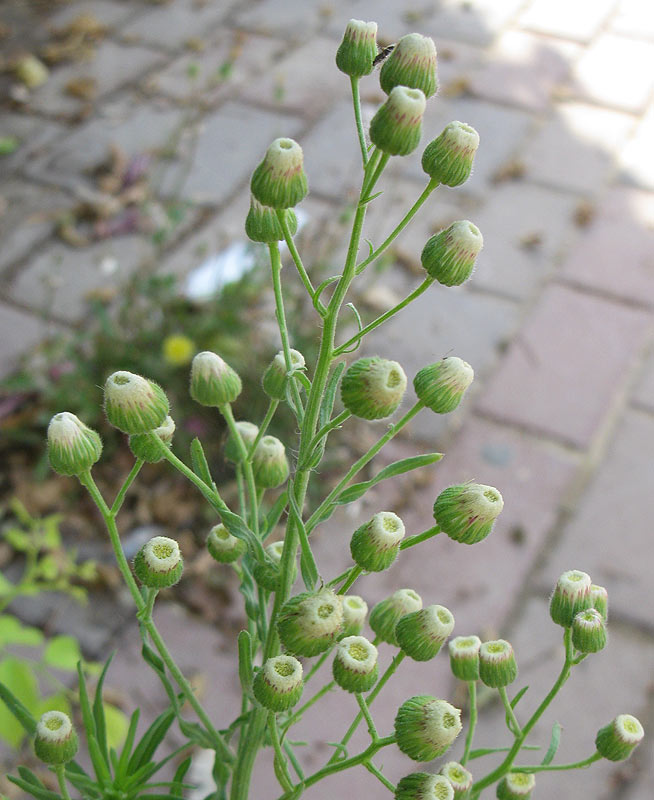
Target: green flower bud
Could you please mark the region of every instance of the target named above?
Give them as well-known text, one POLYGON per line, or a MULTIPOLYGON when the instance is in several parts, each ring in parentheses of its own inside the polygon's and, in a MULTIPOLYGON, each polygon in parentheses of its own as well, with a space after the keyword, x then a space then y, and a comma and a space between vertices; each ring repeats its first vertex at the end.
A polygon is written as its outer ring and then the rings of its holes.
POLYGON ((416 33, 411 33, 400 38, 397 44, 388 58, 383 65, 380 74, 380 84, 382 89, 386 94, 390 94, 393 88, 400 86, 413 88, 421 90, 428 99, 438 90, 437 69, 437 53, 435 45, 432 39, 416 33))
MULTIPOLYGON (((246 218, 245 229, 248 238, 256 242, 271 243, 283 241, 285 237, 275 209, 262 205, 251 195, 250 208, 246 218)), ((292 236, 297 232, 297 217, 292 209, 285 210, 287 225, 292 236)))
POLYGON ((376 682, 378 677, 378 655, 377 648, 364 637, 355 635, 342 638, 337 645, 335 658, 333 662, 333 678, 339 686, 349 692, 355 693, 368 692, 376 682))
POLYGON ((359 78, 371 73, 378 50, 376 41, 377 29, 377 23, 351 19, 347 25, 343 39, 337 51, 336 58, 336 65, 340 71, 352 77, 359 78))
POLYGON ((359 635, 363 629, 368 611, 368 605, 360 596, 352 595, 345 595, 342 600, 343 615, 344 619, 343 630, 341 637, 359 635))
POLYGON ((413 773, 406 776, 399 781, 395 790, 395 800, 454 800, 455 796, 453 788, 449 781, 443 775, 434 775, 426 773, 413 773))
POLYGON ((479 145, 479 135, 475 129, 464 123, 453 121, 447 125, 440 135, 427 146, 422 157, 422 167, 424 171, 433 180, 450 187, 455 187, 464 183, 471 174, 475 155, 479 145))
POLYGON ((497 784, 496 795, 499 800, 526 800, 530 797, 536 781, 535 775, 531 773, 514 772, 508 774, 497 784))
POLYGON ((441 529, 453 540, 467 544, 474 544, 484 539, 491 531, 496 518, 503 509, 503 499, 498 490, 490 486, 472 483, 449 487, 439 495, 434 505, 434 518, 441 529))
POLYGON ((351 539, 350 548, 352 556, 357 565, 369 572, 380 572, 391 566, 396 559, 399 551, 399 545, 405 534, 405 528, 401 519, 392 512, 379 512, 367 523, 355 530, 351 539))
POLYGON ((420 610, 422 606, 422 599, 413 589, 400 589, 374 606, 371 612, 369 623, 371 628, 380 640, 393 645, 399 646, 395 633, 395 629, 398 622, 404 615, 420 610))
POLYGON ((209 351, 204 351, 197 354, 192 361, 190 385, 190 394, 193 400, 204 406, 215 407, 228 403, 233 403, 241 393, 242 383, 238 374, 218 355, 209 351))
POLYGON ((607 633, 605 624, 602 616, 600 612, 593 608, 586 609, 588 610, 578 612, 573 619, 572 630, 572 641, 575 648, 582 653, 593 653, 598 652, 606 646, 607 640, 607 633))
POLYGON ((618 716, 607 725, 598 731, 595 741, 596 750, 605 758, 611 761, 621 761, 628 758, 641 741, 644 735, 644 728, 636 717, 627 714, 623 714, 618 716))
POLYGON ((430 761, 446 752, 462 729, 460 717, 461 711, 445 701, 428 695, 413 696, 403 703, 395 718, 395 732, 397 744, 401 751, 414 760, 422 762, 430 761))
POLYGON ((65 764, 73 759, 78 749, 78 737, 67 714, 55 710, 44 712, 36 726, 36 734, 34 742, 34 750, 37 757, 46 764, 55 765, 65 764))
POLYGON ((157 536, 150 539, 138 552, 134 560, 134 571, 141 582, 146 587, 159 589, 172 586, 180 580, 183 570, 183 562, 178 543, 169 537, 157 536))
MULTIPOLYGON (((259 432, 259 427, 253 423, 248 421, 237 421, 236 427, 240 434, 245 446, 248 450, 256 438, 259 432)), ((242 459, 236 442, 230 431, 227 437, 224 448, 224 456, 226 460, 236 464, 240 463, 242 459)))
MULTIPOLYGON (((269 591, 277 591, 280 574, 280 568, 281 558, 284 544, 283 540, 274 542, 265 548, 266 556, 266 560, 258 563, 254 566, 253 573, 255 579, 258 584, 269 591)), ((293 583, 297 576, 297 564, 293 563, 291 583, 293 583)))
POLYGON ((288 710, 298 702, 303 692, 303 669, 301 663, 291 655, 280 655, 268 659, 256 673, 254 678, 252 687, 255 698, 267 709, 277 712, 288 710))
POLYGON ((459 679, 467 682, 479 679, 479 654, 481 645, 481 641, 478 637, 474 636, 456 637, 449 642, 450 665, 453 675, 459 679))
POLYGON ((418 89, 396 86, 391 92, 385 103, 380 107, 371 121, 369 133, 371 142, 383 153, 390 155, 406 156, 416 149, 420 141, 422 130, 422 120, 426 103, 424 94, 418 89))
POLYGON ((467 769, 457 762, 452 761, 445 764, 440 768, 440 774, 444 776, 451 784, 453 791, 453 800, 468 800, 473 782, 473 776, 467 769))
POLYGON ((570 627, 576 614, 587 609, 591 606, 590 590, 591 586, 591 578, 587 573, 577 570, 571 570, 562 574, 558 580, 550 601, 550 616, 555 623, 565 627, 570 627))
POLYGON ((222 523, 214 526, 210 531, 206 542, 208 551, 214 560, 220 563, 231 563, 235 561, 247 551, 247 544, 242 540, 232 535, 222 523))
POLYGON ((169 411, 168 400, 162 388, 152 381, 127 371, 118 371, 109 376, 104 386, 104 408, 108 421, 115 427, 127 434, 137 434, 151 431, 164 424, 169 411))
POLYGON ((100 458, 102 451, 102 442, 99 434, 80 421, 77 416, 69 412, 61 412, 51 418, 47 431, 48 457, 51 468, 59 474, 68 476, 75 475, 80 475, 88 471, 100 458))
POLYGON ((284 209, 294 207, 305 197, 308 191, 307 179, 303 167, 303 153, 299 144, 290 138, 277 138, 269 147, 263 160, 254 171, 251 181, 251 192, 260 203, 274 209, 284 209))
MULTIPOLYGON (((265 393, 272 399, 281 401, 285 399, 286 395, 286 387, 288 382, 285 358, 283 351, 279 351, 265 371, 263 376, 262 383, 265 393)), ((305 360, 302 354, 298 350, 290 349, 290 357, 292 368, 300 370, 305 367, 305 360)))
POLYGON ((483 236, 477 227, 467 220, 453 222, 447 229, 441 231, 430 238, 425 245, 421 254, 421 261, 422 265, 431 278, 448 287, 461 285, 471 277, 475 264, 476 259, 483 246, 483 236))
POLYGON ((255 481, 258 487, 268 489, 278 487, 286 481, 289 475, 289 465, 284 445, 280 440, 275 437, 267 435, 260 440, 253 454, 252 463, 255 481))
POLYGON ((422 368, 416 375, 413 382, 415 391, 418 398, 426 407, 439 414, 449 413, 458 406, 464 394, 474 379, 474 372, 471 366, 466 362, 457 357, 446 357, 440 361, 422 368))
MULTIPOLYGON (((155 442, 151 441, 151 434, 147 433, 130 435, 128 442, 131 451, 135 457, 149 463, 157 463, 164 458, 155 442)), ((151 433, 155 434, 167 447, 171 448, 173 436, 175 431, 175 423, 171 417, 167 416, 162 425, 154 429, 151 433)))
POLYGON ((606 588, 598 585, 592 584, 590 588, 590 603, 591 607, 596 609, 602 616, 605 622, 608 620, 608 593, 606 588))
POLYGON ((346 409, 355 416, 369 420, 383 419, 393 414, 402 402, 407 383, 407 378, 401 366, 396 362, 376 357, 365 357, 353 362, 345 373, 341 383, 341 399, 346 409))
POLYGON ((502 639, 485 642, 481 645, 479 653, 479 670, 480 678, 484 684, 492 688, 504 687, 516 680, 518 669, 512 645, 507 641, 502 639))
POLYGON ((451 633, 454 627, 454 617, 448 609, 439 605, 430 605, 430 606, 403 616, 397 623, 395 630, 395 636, 400 647, 404 653, 416 661, 427 661, 435 657, 451 633))
POLYGON ((342 629, 343 623, 342 598, 326 587, 317 592, 305 592, 291 598, 282 606, 278 621, 278 631, 281 642, 288 651, 297 655, 309 657, 325 651, 335 642, 342 629))

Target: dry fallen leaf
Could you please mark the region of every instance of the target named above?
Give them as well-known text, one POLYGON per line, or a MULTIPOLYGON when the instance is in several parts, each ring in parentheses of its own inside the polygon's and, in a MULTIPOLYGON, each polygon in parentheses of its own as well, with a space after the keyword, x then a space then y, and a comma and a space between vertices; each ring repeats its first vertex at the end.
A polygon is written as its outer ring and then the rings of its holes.
POLYGON ((89 101, 93 100, 97 94, 97 81, 91 77, 79 77, 70 80, 65 86, 66 93, 80 100, 89 101))

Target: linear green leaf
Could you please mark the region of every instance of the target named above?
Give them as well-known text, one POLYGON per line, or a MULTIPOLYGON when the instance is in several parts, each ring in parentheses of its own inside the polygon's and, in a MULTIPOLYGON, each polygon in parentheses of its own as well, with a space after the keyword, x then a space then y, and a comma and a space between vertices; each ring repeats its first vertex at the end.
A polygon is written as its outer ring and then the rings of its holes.
POLYGON ((407 458, 394 462, 383 469, 375 476, 371 479, 367 481, 358 483, 344 489, 334 502, 336 504, 346 504, 358 499, 366 493, 369 489, 383 480, 403 474, 418 468, 430 465, 441 460, 444 454, 439 453, 430 453, 407 458))

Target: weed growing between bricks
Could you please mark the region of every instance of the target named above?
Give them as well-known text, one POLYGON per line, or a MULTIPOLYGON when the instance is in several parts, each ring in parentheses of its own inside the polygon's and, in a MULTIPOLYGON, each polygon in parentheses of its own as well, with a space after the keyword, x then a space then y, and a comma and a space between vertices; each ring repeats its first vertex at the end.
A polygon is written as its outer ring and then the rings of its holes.
POLYGON ((192 400, 222 417, 229 432, 223 455, 237 473, 238 499, 229 507, 217 487, 199 438, 192 441, 187 461, 172 452, 175 427, 164 387, 123 368, 105 379, 103 409, 111 425, 128 436, 135 463, 113 502, 104 498, 91 473, 102 454, 101 436, 68 410, 54 415, 48 429, 48 459, 55 472, 76 476, 94 501, 104 521, 121 572, 133 600, 142 638, 143 670, 151 670, 166 690, 169 706, 136 743, 137 709, 120 752, 107 747, 102 697, 102 677, 91 701, 80 670, 81 726, 57 709, 36 720, 16 697, 0 686, 1 697, 34 739, 35 752, 56 774, 60 794, 50 791, 28 768, 10 779, 33 798, 184 798, 192 788, 186 778, 196 746, 215 751, 214 789, 206 798, 245 800, 251 797, 251 775, 264 747, 273 753, 272 798, 297 800, 312 786, 349 768, 365 768, 380 782, 379 794, 402 800, 475 800, 493 787, 499 800, 530 798, 541 772, 580 769, 602 759, 626 760, 644 736, 640 721, 619 709, 606 709, 614 718, 589 739, 587 758, 568 764, 558 753, 563 731, 555 723, 547 752, 534 754, 529 734, 579 664, 606 646, 607 591, 578 568, 560 575, 550 601, 551 622, 562 628, 564 659, 550 690, 529 717, 519 704, 528 687, 515 690, 520 656, 506 639, 483 641, 471 630, 456 630, 455 614, 431 596, 423 600, 411 587, 401 587, 368 611, 365 599, 366 575, 389 570, 407 547, 422 546, 426 559, 436 559, 443 534, 464 547, 486 539, 503 509, 502 494, 492 486, 471 482, 446 488, 434 501, 432 527, 408 535, 401 517, 383 508, 350 534, 351 566, 338 576, 323 574, 312 549, 312 538, 339 506, 355 502, 373 486, 416 469, 430 469, 442 459, 442 453, 416 454, 392 463, 361 483, 356 477, 417 414, 444 414, 455 410, 474 378, 473 367, 454 355, 423 367, 412 379, 418 401, 351 465, 343 465, 341 478, 327 494, 321 489, 319 469, 331 434, 350 425, 352 419, 387 420, 400 408, 408 380, 400 364, 383 356, 349 359, 366 336, 425 292, 464 284, 471 276, 484 239, 474 223, 463 219, 430 237, 421 253, 425 279, 403 301, 365 325, 354 307, 360 330, 343 342, 339 318, 349 290, 366 269, 382 255, 438 187, 445 192, 464 183, 470 174, 480 137, 465 123, 453 121, 422 152, 426 187, 386 239, 359 257, 364 218, 380 193, 375 188, 390 159, 409 155, 420 145, 423 111, 437 90, 436 51, 432 40, 415 33, 402 38, 391 51, 377 49, 377 23, 351 20, 336 55, 336 65, 351 81, 355 133, 361 149, 361 186, 342 272, 316 285, 295 244, 295 208, 308 193, 301 146, 290 138, 275 139, 251 177, 251 208, 244 225, 249 238, 267 245, 281 349, 261 376, 268 407, 261 418, 236 420, 232 408, 244 387, 239 375, 220 354, 205 349, 192 359, 190 386, 192 400), (130 566, 123 551, 117 525, 120 509, 144 463, 166 462, 196 488, 216 516, 206 542, 211 557, 236 571, 247 617, 232 664, 242 687, 241 711, 234 721, 210 718, 156 627, 152 614, 159 590, 176 585, 185 567, 177 541, 158 535, 144 545, 130 566), (401 702, 392 730, 378 730, 371 706, 406 659, 423 662, 433 659, 447 642, 452 673, 468 690, 467 731, 463 732, 462 712, 432 685, 415 687, 420 693, 401 702), (294 726, 335 687, 343 704, 356 700, 357 714, 322 766, 309 772, 293 734, 294 726), (293 348, 286 319, 288 300, 278 242, 285 241, 320 328, 320 345, 315 361, 293 348), (479 682, 503 704, 510 746, 474 742, 479 682), (181 758, 172 781, 157 781, 155 751, 175 722, 187 742, 173 754, 181 758), (380 64, 380 86, 387 96, 365 131, 361 114, 358 83, 380 64), (384 773, 379 756, 387 748, 396 748, 419 765, 443 758, 433 769, 410 767, 396 786, 384 773), (269 424, 284 405, 293 415, 298 433, 284 442, 268 433, 269 424), (327 658, 332 660, 332 679, 320 688, 307 687, 327 658), (92 762, 88 772, 76 760, 78 727, 92 762), (353 753, 349 741, 364 723, 370 739, 366 747, 353 753), (459 762, 447 755, 459 735, 465 743, 459 762), (351 593, 357 581, 363 596, 351 593), (373 636, 363 636, 366 620, 373 636), (196 717, 187 718, 186 702, 196 717))

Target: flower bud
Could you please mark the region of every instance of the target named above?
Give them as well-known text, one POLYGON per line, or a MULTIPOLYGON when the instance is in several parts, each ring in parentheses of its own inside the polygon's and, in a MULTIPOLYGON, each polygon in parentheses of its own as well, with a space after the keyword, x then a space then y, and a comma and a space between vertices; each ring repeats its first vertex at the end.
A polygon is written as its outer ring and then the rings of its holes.
POLYGON ((263 161, 259 164, 252 175, 251 188, 252 195, 263 205, 276 209, 284 209, 294 207, 305 197, 308 191, 307 179, 303 167, 303 153, 299 144, 290 138, 278 138, 272 142, 267 151, 263 161))
POLYGON ((422 167, 424 171, 433 180, 450 187, 455 187, 464 183, 471 174, 475 155, 479 145, 479 135, 475 129, 464 123, 453 121, 447 125, 440 135, 427 146, 422 157, 422 167))
POLYGON ((572 641, 575 648, 582 653, 593 653, 598 652, 606 646, 607 640, 607 633, 604 621, 600 612, 593 608, 589 608, 576 614, 573 620, 572 629, 572 641))
POLYGON ((492 688, 506 687, 516 679, 518 670, 512 645, 507 641, 502 639, 485 642, 481 645, 479 653, 479 671, 482 682, 492 688))
POLYGON ((406 776, 399 781, 395 790, 395 800, 454 800, 455 794, 452 785, 444 776, 425 773, 413 773, 406 776))
MULTIPOLYGON (((248 450, 256 438, 259 432, 259 427, 253 423, 248 421, 237 421, 236 427, 240 434, 246 448, 248 450)), ((227 437, 224 448, 224 456, 226 460, 236 464, 241 463, 241 456, 237 444, 230 431, 227 437)))
POLYGON ((377 52, 376 36, 377 32, 377 23, 351 19, 346 27, 343 39, 337 51, 336 58, 336 65, 340 71, 352 77, 357 78, 365 76, 372 72, 377 52))
POLYGON ((414 760, 422 762, 430 761, 446 752, 462 729, 460 717, 461 711, 445 701, 428 695, 413 696, 403 703, 396 716, 394 725, 397 744, 401 751, 414 760))
MULTIPOLYGON (((281 241, 285 239, 284 233, 275 209, 262 205, 251 195, 250 208, 245 223, 245 230, 248 238, 255 242, 270 243, 281 241)), ((295 234, 297 230, 297 218, 292 208, 285 211, 287 224, 291 235, 295 234)))
POLYGON ((255 482, 258 487, 268 489, 278 487, 286 481, 289 475, 289 465, 284 445, 280 440, 275 437, 267 435, 262 438, 255 449, 252 460, 255 482))
POLYGON ((352 556, 357 565, 368 572, 380 572, 391 566, 396 559, 399 551, 399 545, 405 534, 405 528, 401 519, 392 512, 379 512, 367 523, 355 530, 350 541, 350 548, 352 556))
POLYGON ((44 712, 36 726, 36 734, 34 742, 34 750, 37 757, 46 764, 55 765, 65 764, 73 759, 78 749, 78 737, 67 714, 56 710, 44 712))
POLYGON ((60 475, 80 475, 88 471, 100 458, 102 451, 102 442, 99 434, 80 421, 77 416, 69 412, 61 412, 51 418, 47 432, 48 457, 51 468, 60 475))
POLYGON ((232 563, 245 553, 247 549, 246 542, 232 535, 222 523, 214 526, 210 531, 206 542, 208 551, 214 560, 220 563, 232 563))
POLYGON ((451 784, 453 791, 453 800, 467 800, 473 783, 473 775, 458 762, 452 761, 441 766, 440 770, 440 774, 446 778, 451 784))
POLYGON ((380 74, 380 84, 382 89, 386 94, 390 94, 393 88, 398 86, 414 88, 422 91, 427 98, 431 97, 438 89, 437 73, 437 53, 435 45, 432 39, 417 33, 412 33, 401 37, 392 52, 382 67, 380 74))
POLYGON ((383 419, 393 414, 402 402, 407 383, 407 378, 401 366, 396 362, 376 357, 365 357, 353 362, 345 373, 341 383, 341 399, 346 409, 355 416, 369 420, 383 419))
POLYGON ((168 400, 162 388, 152 381, 127 371, 118 371, 109 376, 104 386, 104 408, 107 418, 112 425, 127 434, 137 434, 151 431, 163 425, 169 412, 168 400))
POLYGON ((558 580, 550 601, 550 616, 555 623, 565 627, 570 627, 576 614, 589 608, 591 604, 590 592, 591 578, 587 573, 577 570, 571 570, 562 574, 558 580))
POLYGON ((360 596, 352 595, 347 595, 342 598, 343 618, 344 616, 343 631, 340 637, 359 635, 363 629, 368 611, 368 605, 360 596))
MULTIPOLYGON (((284 542, 282 540, 274 542, 265 548, 266 556, 265 560, 256 564, 253 569, 253 574, 257 584, 269 591, 277 591, 280 574, 280 565, 284 542)), ((293 563, 291 583, 293 583, 297 575, 297 564, 293 563)))
POLYGON ((395 630, 395 636, 400 647, 404 653, 416 661, 427 661, 435 657, 454 628, 454 617, 448 609, 439 605, 430 605, 430 606, 403 616, 397 623, 395 630))
POLYGON ((506 774, 497 785, 496 795, 499 800, 526 800, 530 797, 536 782, 535 775, 531 773, 514 772, 506 774))
POLYGON ((477 227, 467 220, 453 222, 447 229, 441 231, 430 238, 425 245, 421 254, 421 261, 422 265, 431 278, 448 287, 461 285, 471 277, 476 259, 483 246, 483 236, 477 227))
POLYGON ((456 408, 473 380, 474 372, 471 366, 466 362, 457 357, 446 357, 440 361, 422 368, 415 376, 413 384, 417 397, 426 407, 439 414, 448 413, 456 408))
POLYGON ((172 445, 172 441, 175 430, 175 423, 171 417, 167 416, 162 425, 154 429, 150 434, 146 433, 129 435, 128 443, 131 451, 136 458, 149 463, 157 463, 164 458, 157 444, 151 440, 151 434, 155 435, 170 449, 172 445))
POLYGON ((446 489, 439 495, 434 505, 434 517, 440 528, 453 540, 467 544, 474 544, 484 539, 491 531, 496 518, 503 509, 503 499, 498 490, 490 486, 472 483, 453 486, 446 489))
POLYGON ((301 663, 291 655, 280 655, 268 659, 256 673, 254 678, 252 687, 255 698, 267 709, 277 712, 288 710, 298 702, 303 692, 303 669, 301 663))
POLYGON ((479 655, 481 644, 481 640, 476 635, 463 637, 456 637, 449 642, 450 665, 453 675, 459 679, 466 682, 479 680, 479 655))
POLYGON ((282 606, 278 621, 278 631, 281 642, 290 653, 308 657, 316 655, 328 649, 336 640, 341 631, 343 623, 342 598, 326 587, 317 592, 305 592, 291 598, 282 606))
POLYGON ((592 584, 590 588, 590 603, 591 607, 597 610, 601 614, 604 621, 606 622, 608 618, 608 593, 606 588, 598 585, 592 584))
MULTIPOLYGON (((272 399, 280 401, 284 400, 286 396, 286 388, 288 381, 285 357, 283 351, 279 351, 265 371, 263 376, 262 383, 265 393, 272 399)), ((302 354, 298 350, 290 349, 290 360, 293 369, 303 369, 305 365, 305 360, 302 354)))
POLYGON ((337 684, 348 692, 357 693, 369 691, 377 681, 378 675, 378 655, 377 648, 364 637, 355 635, 342 638, 337 645, 335 658, 333 662, 333 677, 337 684))
POLYGON ((399 646, 395 633, 395 629, 398 622, 404 615, 420 610, 422 606, 422 599, 413 589, 400 589, 374 606, 371 612, 369 623, 371 628, 380 640, 393 645, 399 646))
POLYGON ((390 155, 406 156, 416 149, 420 141, 422 129, 422 120, 426 103, 424 94, 418 89, 396 86, 391 92, 385 103, 377 111, 370 124, 370 140, 383 153, 390 155))
POLYGON ((180 580, 183 570, 183 562, 178 543, 170 537, 157 536, 150 539, 139 551, 134 560, 134 572, 145 587, 160 589, 174 585, 180 580))
POLYGON ((627 714, 623 714, 618 716, 607 725, 598 731, 595 741, 596 750, 605 758, 611 761, 621 761, 627 759, 641 741, 644 735, 644 728, 636 717, 627 714))
POLYGON ((234 402, 242 391, 242 383, 240 377, 221 357, 210 351, 199 352, 193 359, 191 368, 190 391, 192 399, 204 406, 216 407, 228 403, 234 402))

